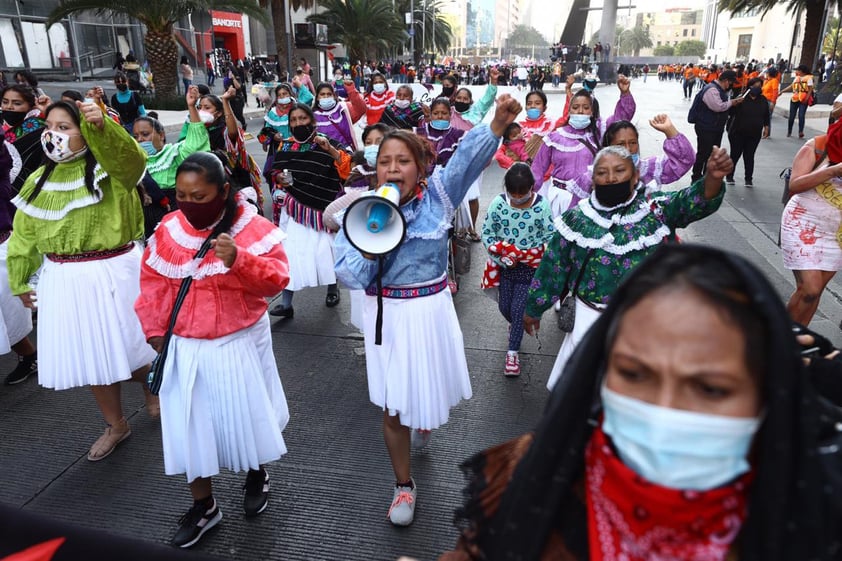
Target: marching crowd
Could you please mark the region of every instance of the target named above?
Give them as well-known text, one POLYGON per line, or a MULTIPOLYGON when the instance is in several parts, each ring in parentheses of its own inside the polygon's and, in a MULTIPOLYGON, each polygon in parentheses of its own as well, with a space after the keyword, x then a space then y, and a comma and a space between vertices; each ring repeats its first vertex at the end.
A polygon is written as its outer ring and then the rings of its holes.
MULTIPOLYGON (((569 76, 564 106, 548 113, 548 97, 537 88, 520 101, 497 91, 498 69, 491 68, 481 97, 447 74, 429 106, 415 99, 411 88, 373 71, 364 92, 338 68, 332 81, 311 85, 300 75, 273 90, 258 139, 267 157, 262 170, 246 149, 243 128, 231 104, 239 88, 233 84, 218 96, 186 83, 186 120, 177 139, 168 139, 162 124, 135 99, 119 73, 111 104, 100 87, 52 100, 24 85, 7 86, 2 92, 0 298, 6 344, 21 360, 5 384, 19 384, 36 372, 40 385, 57 390, 89 386, 107 426, 86 457, 100 462, 132 434, 121 404, 121 381, 141 382, 149 414, 161 421, 165 473, 185 475, 194 503, 180 520, 171 544, 190 548, 223 518, 211 481, 222 469, 246 472, 242 509, 247 517, 259 515, 269 505, 270 479, 265 466, 287 453, 283 433, 290 416, 272 345, 269 317, 294 318, 293 295, 307 287, 325 287, 325 307, 340 304, 339 282, 350 291, 352 321, 364 334, 369 400, 383 411, 382 429, 395 479, 387 516, 396 527, 412 524, 418 497, 410 450, 423 448, 472 389, 448 268, 455 215, 464 214, 466 236, 489 253, 481 284, 509 324, 508 351, 500 373, 516 378, 523 334, 537 335, 543 313, 554 306, 565 337, 549 377, 550 403, 536 432, 477 455, 463 466, 470 479, 458 545, 442 559, 699 559, 751 559, 837 558, 840 519, 831 475, 821 469, 835 454, 816 455, 829 416, 802 363, 786 312, 766 280, 748 263, 720 251, 677 244, 678 230, 717 211, 734 172, 735 158, 702 133, 698 152, 665 114, 645 116, 645 122, 664 136, 662 154, 641 154, 630 80, 620 75, 616 105, 602 108, 592 82, 577 89, 569 76), (361 249, 343 223, 346 208, 385 184, 394 190, 406 230, 398 246, 383 258, 361 249), (479 223, 483 171, 494 158, 506 170, 504 184, 479 223), (689 186, 669 192, 661 189, 693 169, 689 186), (37 310, 38 350, 29 337, 37 310), (270 185, 271 205, 263 205, 263 180, 270 185)), ((822 146, 833 165, 814 167, 811 146, 798 155, 791 185, 794 194, 842 175, 842 131, 833 129, 822 146)), ((727 92, 735 88, 759 99, 755 78, 724 69, 714 80, 719 106, 749 106, 727 92)), ((798 287, 807 291, 817 282, 804 271, 798 287)), ((750 151, 745 145, 746 179, 750 184, 750 151)))

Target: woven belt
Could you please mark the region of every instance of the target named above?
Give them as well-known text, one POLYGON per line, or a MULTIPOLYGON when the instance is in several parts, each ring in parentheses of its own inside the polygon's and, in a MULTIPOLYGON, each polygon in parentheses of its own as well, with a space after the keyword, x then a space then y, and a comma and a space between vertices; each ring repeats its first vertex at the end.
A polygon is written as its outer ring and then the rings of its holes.
MULTIPOLYGON (((383 287, 381 293, 382 297, 396 299, 405 299, 423 297, 435 294, 444 290, 448 285, 446 276, 442 281, 430 285, 410 288, 397 288, 383 287)), ((373 286, 366 289, 367 296, 377 296, 377 290, 373 286)))
POLYGON ((0 244, 4 243, 9 239, 11 235, 11 231, 2 231, 4 232, 0 232, 0 244))
POLYGON ((61 263, 67 263, 84 262, 108 259, 114 257, 127 253, 134 248, 134 243, 130 242, 125 245, 112 249, 97 251, 92 251, 75 254, 57 254, 49 253, 45 255, 47 259, 54 262, 61 263))

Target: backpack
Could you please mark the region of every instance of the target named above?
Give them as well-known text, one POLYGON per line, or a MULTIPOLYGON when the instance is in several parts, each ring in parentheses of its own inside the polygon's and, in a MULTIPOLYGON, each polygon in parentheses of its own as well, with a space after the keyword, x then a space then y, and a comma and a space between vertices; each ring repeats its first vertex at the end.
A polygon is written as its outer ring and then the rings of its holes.
POLYGON ((712 86, 709 83, 699 90, 694 98, 688 113, 687 119, 688 123, 695 124, 699 119, 701 111, 700 106, 703 103, 702 99, 707 90, 712 86))

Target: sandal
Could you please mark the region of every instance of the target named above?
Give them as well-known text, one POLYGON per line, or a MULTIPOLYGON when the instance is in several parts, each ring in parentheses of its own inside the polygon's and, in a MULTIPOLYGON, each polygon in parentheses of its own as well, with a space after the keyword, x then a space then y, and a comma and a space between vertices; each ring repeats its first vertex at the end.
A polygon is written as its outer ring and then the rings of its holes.
POLYGON ((88 461, 99 461, 110 455, 119 444, 131 435, 131 430, 125 418, 121 418, 121 420, 113 426, 108 425, 102 436, 92 445, 87 457, 88 461))

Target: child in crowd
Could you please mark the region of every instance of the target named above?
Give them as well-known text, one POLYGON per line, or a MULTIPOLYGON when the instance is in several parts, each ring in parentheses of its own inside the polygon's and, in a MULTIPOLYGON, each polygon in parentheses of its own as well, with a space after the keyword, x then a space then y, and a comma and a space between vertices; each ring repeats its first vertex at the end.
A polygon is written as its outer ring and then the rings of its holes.
POLYGON ((500 311, 509 323, 509 343, 504 372, 507 377, 520 375, 519 352, 523 334, 523 318, 528 290, 535 271, 540 263, 545 247, 555 231, 551 209, 545 198, 531 191, 531 169, 526 163, 518 162, 513 164, 505 175, 504 181, 506 192, 497 196, 489 207, 482 231, 482 240, 489 254, 481 286, 492 294, 495 288, 500 311))
POLYGON ((526 146, 521 125, 515 122, 510 124, 506 131, 501 145, 495 155, 495 159, 503 169, 510 169, 515 162, 525 162, 531 165, 532 160, 526 150, 526 146))

